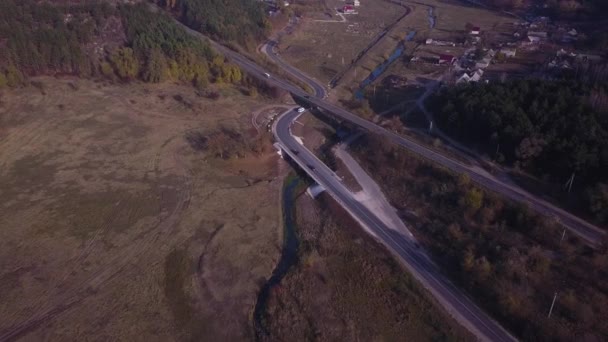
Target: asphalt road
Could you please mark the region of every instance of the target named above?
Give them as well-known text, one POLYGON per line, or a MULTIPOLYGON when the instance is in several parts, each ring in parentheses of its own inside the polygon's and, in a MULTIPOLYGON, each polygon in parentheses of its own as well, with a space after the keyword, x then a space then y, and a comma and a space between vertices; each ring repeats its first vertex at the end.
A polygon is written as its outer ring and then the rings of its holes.
POLYGON ((342 108, 325 101, 326 93, 325 89, 312 79, 287 63, 274 53, 272 48, 274 43, 264 45, 261 49, 285 71, 312 87, 314 92, 314 97, 292 83, 272 75, 268 79, 265 75, 267 71, 250 59, 211 40, 177 21, 175 21, 193 35, 209 42, 214 49, 224 55, 252 76, 267 78, 268 83, 290 92, 295 95, 306 98, 310 104, 322 109, 327 113, 351 123, 369 132, 383 136, 388 140, 405 148, 427 159, 435 162, 455 172, 468 175, 470 179, 489 190, 496 192, 514 201, 528 205, 531 209, 539 213, 556 219, 569 230, 579 236, 591 246, 596 246, 603 241, 606 234, 603 230, 584 220, 516 186, 508 184, 488 174, 454 160, 416 142, 408 137, 398 135, 374 123, 364 119, 342 108))
MULTIPOLYGON (((468 175, 471 180, 488 189, 504 196, 514 201, 525 204, 538 213, 555 218, 565 227, 593 246, 602 242, 606 234, 603 230, 584 220, 514 185, 506 183, 501 180, 439 153, 414 141, 408 137, 398 135, 374 123, 360 117, 340 107, 334 105, 324 100, 326 94, 324 89, 314 80, 288 64, 273 52, 272 44, 268 44, 263 47, 263 51, 286 71, 313 87, 315 91, 315 97, 310 96, 307 100, 313 105, 322 109, 331 114, 373 133, 383 136, 390 141, 407 149, 423 157, 439 164, 455 172, 468 175)), ((292 85, 284 88, 298 96, 304 96, 309 95, 292 85)), ((279 86, 284 82, 275 79, 279 86)), ((251 66, 247 63, 246 68, 251 66)))
MULTIPOLYGON (((296 141, 291 134, 290 127, 300 114, 295 110, 291 110, 280 116, 273 126, 273 133, 285 152, 361 224, 378 238, 394 253, 400 258, 409 270, 433 295, 448 311, 458 321, 483 341, 515 341, 516 339, 482 311, 461 291, 443 276, 439 269, 422 250, 416 247, 411 239, 389 228, 364 206, 353 198, 351 193, 341 182, 339 177, 315 156, 296 141)), ((288 64, 273 52, 273 43, 264 45, 261 49, 285 71, 312 87, 314 92, 312 96, 290 82, 278 78, 274 75, 266 76, 267 71, 248 58, 210 40, 209 42, 214 48, 251 75, 267 79, 268 83, 288 91, 297 96, 306 98, 312 105, 368 131, 382 136, 390 141, 456 172, 468 174, 471 179, 481 185, 516 201, 526 203, 532 208, 541 213, 558 218, 565 226, 591 243, 597 243, 605 235, 600 229, 522 190, 511 186, 477 171, 468 166, 446 157, 407 138, 398 135, 343 109, 325 101, 326 90, 314 80, 288 64)), ((187 29, 191 33, 208 40, 198 32, 187 29)))
POLYGON ((288 155, 320 185, 365 228, 377 237, 395 254, 399 257, 408 269, 455 319, 468 329, 482 341, 516 341, 516 339, 505 330, 496 322, 487 315, 443 275, 439 269, 422 250, 418 247, 410 237, 388 227, 373 213, 362 204, 356 200, 340 178, 311 152, 295 140, 291 133, 291 126, 301 114, 293 109, 282 114, 273 126, 273 133, 277 141, 281 145, 284 154, 288 155))
MULTIPOLYGON (((273 134, 286 153, 321 186, 364 227, 370 231, 398 256, 415 278, 419 280, 454 318, 481 340, 488 341, 515 341, 517 340, 480 309, 461 291, 444 277, 438 267, 414 244, 413 240, 389 228, 364 206, 352 197, 352 193, 342 184, 341 179, 312 153, 297 142, 291 134, 290 128, 300 114, 294 109, 281 115, 273 126, 273 134)), ((272 52, 272 46, 266 45, 261 48, 276 62, 280 62, 282 68, 313 88, 314 96, 308 94, 295 85, 271 75, 267 82, 302 97, 306 97, 311 103, 331 112, 336 111, 337 115, 363 127, 370 127, 372 132, 379 133, 385 130, 341 109, 321 101, 326 95, 325 89, 311 78, 285 63, 272 52)), ((250 74, 265 77, 266 71, 247 58, 214 42, 210 42, 214 48, 229 58, 250 74)), ((201 35, 193 31, 197 35, 201 35)))

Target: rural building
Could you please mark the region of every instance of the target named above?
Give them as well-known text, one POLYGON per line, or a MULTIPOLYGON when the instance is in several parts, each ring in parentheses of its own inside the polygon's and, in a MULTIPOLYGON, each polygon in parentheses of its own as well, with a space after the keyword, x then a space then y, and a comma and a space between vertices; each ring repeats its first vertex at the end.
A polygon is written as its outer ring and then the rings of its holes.
POLYGON ((487 68, 490 64, 496 53, 493 49, 489 49, 491 50, 488 50, 483 58, 475 64, 475 67, 479 69, 483 69, 487 68))
POLYGON ((455 47, 456 45, 455 43, 448 41, 434 40, 430 38, 429 38, 425 41, 426 45, 445 46, 450 46, 455 47))
POLYGON ((355 12, 353 5, 346 5, 344 6, 343 7, 343 13, 348 14, 356 13, 355 12))
POLYGON ((575 57, 579 60, 585 62, 589 61, 594 62, 598 62, 602 61, 603 58, 601 56, 592 54, 580 54, 580 53, 575 57))
POLYGON ((457 59, 456 58, 455 56, 446 54, 442 54, 440 55, 439 56, 438 61, 437 63, 441 65, 451 65, 455 63, 457 59))
POLYGON ((538 43, 542 40, 541 39, 540 37, 532 36, 527 36, 527 39, 529 43, 538 43))
POLYGON ((479 35, 481 31, 480 28, 480 27, 475 26, 471 28, 470 33, 472 35, 479 35))
POLYGON ((499 51, 506 57, 515 57, 516 55, 516 49, 514 48, 503 48, 499 51))
POLYGON ((538 37, 541 38, 546 39, 548 36, 547 32, 543 31, 528 31, 528 36, 538 37))
POLYGON ((473 82, 477 82, 481 80, 481 78, 483 75, 484 71, 480 69, 479 69, 474 72, 470 74, 466 73, 466 72, 461 75, 456 82, 456 84, 473 82))

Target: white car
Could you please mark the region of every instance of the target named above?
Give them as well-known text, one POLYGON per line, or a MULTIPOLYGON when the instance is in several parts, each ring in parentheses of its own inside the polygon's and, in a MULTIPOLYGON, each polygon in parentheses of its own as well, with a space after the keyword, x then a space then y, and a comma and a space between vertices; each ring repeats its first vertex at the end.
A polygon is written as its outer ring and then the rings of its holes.
POLYGON ((264 73, 264 75, 268 78, 270 78, 271 77, 269 73, 264 73))
POLYGON ((302 113, 306 111, 306 109, 302 107, 300 107, 297 109, 298 113, 302 113))

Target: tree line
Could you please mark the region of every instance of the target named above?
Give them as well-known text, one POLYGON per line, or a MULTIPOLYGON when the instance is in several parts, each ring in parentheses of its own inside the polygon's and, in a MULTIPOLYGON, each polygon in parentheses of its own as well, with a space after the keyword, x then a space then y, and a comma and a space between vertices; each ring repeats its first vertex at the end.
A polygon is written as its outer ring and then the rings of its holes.
POLYGON ((215 39, 247 45, 254 44, 264 38, 270 26, 265 14, 263 2, 252 0, 158 0, 159 5, 163 6, 177 15, 185 24, 194 29, 210 36, 215 39))
POLYGON ((353 148, 354 153, 368 173, 379 180, 387 197, 413 230, 421 244, 430 250, 436 262, 486 310, 523 341, 571 341, 586 338, 600 340, 608 339, 608 323, 604 318, 608 313, 608 246, 605 242, 598 250, 587 247, 567 231, 562 241, 563 228, 556 221, 536 214, 525 206, 505 201, 496 195, 479 188, 465 175, 459 176, 419 158, 408 151, 369 134, 358 141, 353 148), (546 319, 555 291, 559 294, 550 320, 546 319))
POLYGON ((240 69, 212 51, 208 44, 190 35, 165 14, 151 12, 146 4, 111 6, 104 2, 87 5, 55 5, 28 0, 7 0, 0 3, 0 86, 18 86, 24 83, 27 76, 34 75, 64 73, 87 77, 99 76, 121 81, 140 80, 157 83, 166 80, 183 81, 204 88, 209 82, 241 84, 245 80, 249 84, 251 80, 246 80, 240 69), (122 24, 126 41, 117 46, 102 52, 101 56, 90 51, 92 43, 105 45, 101 37, 107 21, 112 19, 122 24))
POLYGON ((604 220, 604 211, 608 209, 608 198, 600 200, 603 204, 597 202, 597 198, 603 198, 608 196, 596 194, 601 185, 608 182, 608 110, 605 106, 607 90, 604 85, 593 85, 572 81, 517 80, 504 83, 471 84, 443 89, 429 102, 439 125, 449 135, 477 147, 501 163, 513 166, 544 179, 562 184, 575 172, 577 187, 589 187, 589 208, 600 219, 604 220))
POLYGON ((54 5, 44 2, 40 3, 33 0, 5 0, 0 3, 0 85, 16 86, 22 83, 25 75, 51 73, 92 74, 91 64, 84 52, 82 46, 89 43, 96 32, 96 28, 103 24, 106 19, 114 13, 114 9, 106 3, 84 5, 64 6, 54 5))

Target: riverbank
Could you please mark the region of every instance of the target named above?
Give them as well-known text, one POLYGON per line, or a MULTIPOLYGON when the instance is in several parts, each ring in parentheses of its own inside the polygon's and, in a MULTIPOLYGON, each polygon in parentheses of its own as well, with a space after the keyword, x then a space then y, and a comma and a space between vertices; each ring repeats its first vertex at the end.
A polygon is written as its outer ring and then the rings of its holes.
POLYGON ((296 234, 299 241, 297 260, 280 282, 269 291, 264 315, 266 332, 260 341, 292 340, 294 336, 323 340, 436 340, 464 341, 475 340, 468 332, 451 319, 434 304, 430 296, 412 279, 383 247, 368 236, 358 226, 332 199, 323 193, 317 201, 303 195, 297 198, 295 213, 297 227, 296 234))
POLYGON ((269 333, 266 325, 266 307, 269 296, 274 287, 279 285, 284 277, 292 266, 298 262, 298 239, 296 231, 296 212, 295 203, 297 198, 303 191, 302 185, 306 185, 297 175, 291 174, 285 178, 281 196, 281 203, 283 231, 283 243, 281 257, 271 276, 261 289, 256 302, 253 314, 253 324, 255 336, 257 341, 264 339, 269 333))

